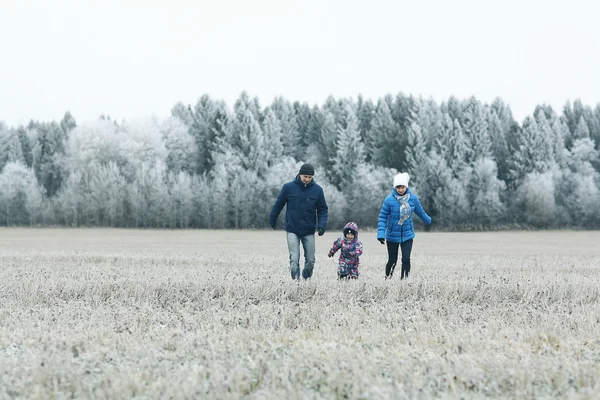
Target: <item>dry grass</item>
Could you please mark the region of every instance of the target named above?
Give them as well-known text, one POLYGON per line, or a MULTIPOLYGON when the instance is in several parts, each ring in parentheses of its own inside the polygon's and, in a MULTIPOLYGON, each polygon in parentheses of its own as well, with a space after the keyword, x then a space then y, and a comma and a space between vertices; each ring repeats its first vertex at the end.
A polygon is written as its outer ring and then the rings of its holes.
POLYGON ((600 392, 600 232, 588 232, 418 234, 413 251, 413 275, 409 281, 384 281, 385 248, 376 242, 374 234, 361 233, 365 248, 360 281, 337 282, 335 261, 325 256, 337 233, 317 239, 317 265, 313 281, 294 284, 289 277, 284 232, 79 230, 55 229, 0 229, 0 398, 407 398, 595 398, 600 392))

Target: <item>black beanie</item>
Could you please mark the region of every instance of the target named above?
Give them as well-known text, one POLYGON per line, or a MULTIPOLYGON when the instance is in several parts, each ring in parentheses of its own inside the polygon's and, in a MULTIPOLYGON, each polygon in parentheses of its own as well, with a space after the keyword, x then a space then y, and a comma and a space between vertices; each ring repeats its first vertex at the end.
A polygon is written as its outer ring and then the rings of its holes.
POLYGON ((303 164, 300 169, 299 174, 302 175, 309 175, 313 176, 314 174, 314 169, 312 165, 308 164, 303 164))

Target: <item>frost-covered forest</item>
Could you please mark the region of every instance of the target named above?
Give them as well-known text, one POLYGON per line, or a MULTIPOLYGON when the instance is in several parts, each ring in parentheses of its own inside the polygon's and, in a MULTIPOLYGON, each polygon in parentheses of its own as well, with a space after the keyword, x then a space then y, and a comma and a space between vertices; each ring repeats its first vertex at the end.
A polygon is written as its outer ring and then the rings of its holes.
POLYGON ((315 164, 315 179, 324 189, 330 212, 329 229, 340 229, 346 221, 355 220, 363 227, 375 226, 382 200, 391 190, 394 173, 405 170, 411 174, 410 186, 434 220, 433 229, 576 228, 600 228, 600 103, 593 108, 578 101, 566 103, 561 111, 542 104, 520 123, 513 118, 509 105, 498 99, 487 105, 474 98, 464 99, 450 98, 441 103, 400 93, 373 100, 328 97, 322 105, 310 105, 279 97, 266 106, 244 91, 232 106, 203 94, 195 105, 175 104, 169 117, 119 121, 104 116, 92 121, 77 121, 68 111, 60 121, 44 122, 32 121, 26 126, 10 127, 0 121, 0 225, 85 226, 178 228, 267 228, 269 211, 282 185, 293 179, 303 161, 315 164))

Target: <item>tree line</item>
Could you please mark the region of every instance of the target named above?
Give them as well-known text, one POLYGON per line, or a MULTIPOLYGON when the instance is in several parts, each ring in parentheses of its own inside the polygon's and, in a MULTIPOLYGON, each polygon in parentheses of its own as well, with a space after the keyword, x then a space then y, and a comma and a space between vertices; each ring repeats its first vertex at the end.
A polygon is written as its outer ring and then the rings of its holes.
POLYGON ((175 103, 168 118, 149 117, 128 121, 116 121, 107 116, 78 124, 68 111, 60 121, 44 122, 32 121, 25 126, 10 127, 0 121, 0 226, 82 226, 163 228, 259 229, 268 227, 268 213, 283 183, 293 179, 302 163, 311 162, 316 168, 315 180, 323 186, 330 211, 329 229, 340 229, 347 221, 354 220, 362 227, 375 227, 383 198, 391 191, 393 175, 400 171, 410 172, 411 186, 434 221, 434 229, 461 230, 587 228, 600 228, 600 103, 594 109, 577 100, 558 111, 541 104, 520 123, 514 119, 509 106, 498 98, 488 105, 473 97, 466 99, 451 97, 441 103, 400 93, 373 100, 328 97, 322 105, 311 105, 278 97, 264 108, 255 97, 243 91, 230 109, 224 102, 203 94, 194 105, 175 103))

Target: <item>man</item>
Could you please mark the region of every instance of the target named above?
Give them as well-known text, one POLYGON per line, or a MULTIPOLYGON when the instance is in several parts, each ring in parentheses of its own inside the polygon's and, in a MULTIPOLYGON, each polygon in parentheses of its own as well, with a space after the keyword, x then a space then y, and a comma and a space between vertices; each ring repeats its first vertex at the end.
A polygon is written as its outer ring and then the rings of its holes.
POLYGON ((313 181, 314 169, 311 164, 303 164, 294 180, 284 185, 273 206, 270 215, 270 225, 275 230, 277 219, 284 206, 287 204, 285 220, 285 229, 287 233, 287 241, 289 253, 291 279, 300 280, 299 262, 300 258, 300 241, 303 246, 305 261, 302 276, 305 280, 312 276, 315 260, 315 230, 321 237, 324 233, 326 228, 328 213, 328 208, 322 187, 313 181))

